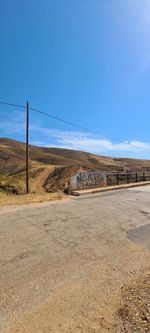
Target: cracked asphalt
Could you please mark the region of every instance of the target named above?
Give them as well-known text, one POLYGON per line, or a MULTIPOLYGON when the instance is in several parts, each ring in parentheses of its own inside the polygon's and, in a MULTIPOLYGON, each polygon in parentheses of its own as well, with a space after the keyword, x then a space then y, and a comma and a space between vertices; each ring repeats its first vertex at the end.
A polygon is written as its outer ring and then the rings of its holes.
POLYGON ((114 312, 119 303, 120 291, 123 284, 129 279, 140 272, 144 272, 148 269, 150 256, 150 186, 139 187, 111 192, 85 196, 57 202, 26 205, 18 207, 1 208, 0 213, 0 332, 20 332, 40 332, 76 332, 108 332, 114 317, 114 312))

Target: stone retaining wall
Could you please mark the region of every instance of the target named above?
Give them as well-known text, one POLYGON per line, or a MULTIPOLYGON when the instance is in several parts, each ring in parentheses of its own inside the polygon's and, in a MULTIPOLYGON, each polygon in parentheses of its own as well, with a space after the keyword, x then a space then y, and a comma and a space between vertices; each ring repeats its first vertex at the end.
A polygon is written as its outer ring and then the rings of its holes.
POLYGON ((72 190, 76 190, 92 188, 108 186, 107 185, 106 173, 105 172, 97 171, 85 171, 87 172, 82 172, 74 175, 70 178, 70 182, 69 189, 72 190))

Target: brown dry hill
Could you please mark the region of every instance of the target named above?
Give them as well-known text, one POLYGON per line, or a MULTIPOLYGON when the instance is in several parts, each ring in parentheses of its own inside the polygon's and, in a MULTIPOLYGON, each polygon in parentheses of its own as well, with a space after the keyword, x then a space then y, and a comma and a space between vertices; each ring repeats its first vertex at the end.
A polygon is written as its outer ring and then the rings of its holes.
MULTIPOLYGON (((88 169, 86 168, 104 170, 108 171, 115 170, 121 171, 124 169, 124 165, 128 166, 131 171, 150 171, 150 161, 124 158, 114 158, 102 156, 95 155, 90 153, 80 151, 58 148, 54 148, 36 147, 30 144, 29 148, 30 164, 30 169, 31 187, 33 191, 39 190, 45 182, 49 174, 54 171, 54 168, 58 167, 67 167, 67 173, 70 177, 70 174, 81 168, 88 169)), ((19 189, 20 192, 24 191, 25 165, 25 143, 6 138, 0 138, 0 179, 1 185, 9 184, 14 186, 19 189)))

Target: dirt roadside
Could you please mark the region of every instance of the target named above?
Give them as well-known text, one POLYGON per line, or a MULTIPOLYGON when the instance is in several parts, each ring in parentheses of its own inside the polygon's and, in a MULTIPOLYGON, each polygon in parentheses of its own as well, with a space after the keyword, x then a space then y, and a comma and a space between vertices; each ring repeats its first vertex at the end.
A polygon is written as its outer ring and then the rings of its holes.
POLYGON ((121 305, 119 309, 117 314, 120 320, 121 326, 121 332, 125 332, 129 333, 132 332, 141 333, 150 332, 150 270, 148 272, 135 279, 135 278, 122 287, 121 294, 121 305))
POLYGON ((9 195, 2 193, 0 193, 0 207, 5 207, 14 205, 15 206, 27 204, 38 203, 53 201, 57 200, 66 199, 67 199, 67 195, 66 197, 63 193, 43 193, 38 194, 34 193, 35 194, 21 195, 9 195))
POLYGON ((47 333, 51 332, 58 333, 123 333, 150 333, 150 272, 141 272, 133 277, 129 277, 125 282, 120 271, 104 265, 94 268, 92 274, 86 279, 63 286, 60 291, 56 290, 47 303, 42 305, 36 310, 26 315, 23 319, 12 325, 10 329, 2 331, 4 333, 47 333), (116 291, 115 278, 122 286, 116 291), (111 279, 109 277, 111 273, 111 279), (103 291, 102 289, 103 282, 103 291))

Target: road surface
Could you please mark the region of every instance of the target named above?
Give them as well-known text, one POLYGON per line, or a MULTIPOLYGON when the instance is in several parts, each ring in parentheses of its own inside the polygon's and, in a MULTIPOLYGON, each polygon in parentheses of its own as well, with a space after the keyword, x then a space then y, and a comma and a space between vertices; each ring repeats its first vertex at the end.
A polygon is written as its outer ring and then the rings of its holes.
POLYGON ((1 274, 0 283, 0 322, 1 332, 35 333, 60 332, 76 333, 83 332, 107 332, 113 323, 114 313, 119 303, 120 291, 125 281, 148 269, 150 257, 150 185, 137 188, 115 191, 66 200, 59 202, 35 204, 18 207, 5 208, 0 210, 0 270, 1 274))

